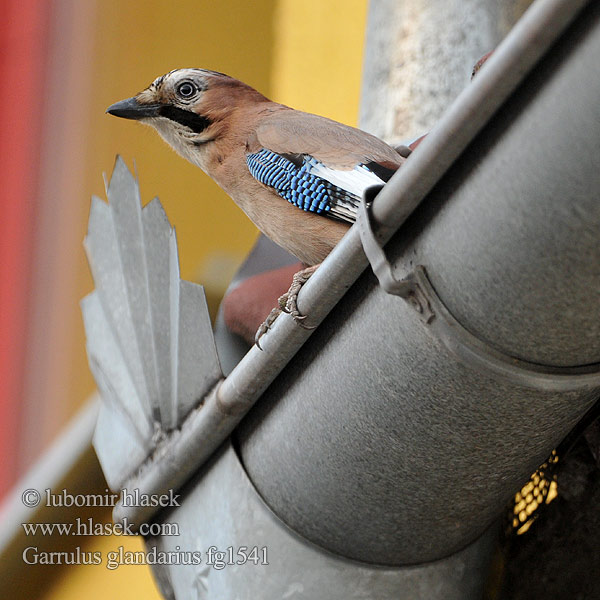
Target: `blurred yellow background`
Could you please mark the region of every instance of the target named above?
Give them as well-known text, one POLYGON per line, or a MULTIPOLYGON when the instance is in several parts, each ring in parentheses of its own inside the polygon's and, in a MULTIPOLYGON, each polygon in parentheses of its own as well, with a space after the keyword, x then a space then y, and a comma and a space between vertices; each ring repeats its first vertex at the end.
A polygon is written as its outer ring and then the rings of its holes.
MULTIPOLYGON (((258 233, 250 221, 206 175, 171 151, 150 128, 105 115, 105 109, 114 102, 133 95, 158 76, 176 67, 201 67, 225 72, 252 85, 276 101, 353 125, 357 122, 367 0, 306 0, 301 3, 284 0, 226 1, 168 0, 27 0, 30 6, 50 7, 41 106, 42 123, 37 171, 37 194, 28 303, 26 319, 27 325, 20 397, 7 399, 18 408, 18 445, 14 452, 15 476, 22 476, 95 390, 88 368, 79 302, 93 287, 82 245, 85 234, 91 194, 105 198, 102 172, 110 176, 117 152, 139 175, 143 204, 158 195, 178 236, 182 278, 203 283, 213 311, 233 273, 253 244, 258 233)), ((159 597, 146 567, 132 566, 110 571, 103 566, 75 566, 63 568, 53 587, 40 597, 62 599, 81 598, 159 597)), ((106 552, 122 545, 129 549, 142 549, 138 538, 93 538, 86 550, 106 552)))

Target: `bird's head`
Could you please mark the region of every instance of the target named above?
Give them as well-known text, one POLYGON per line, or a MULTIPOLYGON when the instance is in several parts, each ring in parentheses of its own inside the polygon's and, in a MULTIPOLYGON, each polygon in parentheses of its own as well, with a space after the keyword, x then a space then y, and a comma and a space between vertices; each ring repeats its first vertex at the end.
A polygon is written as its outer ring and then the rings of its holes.
POLYGON ((221 73, 200 69, 177 69, 157 78, 145 89, 135 96, 113 104, 107 109, 107 113, 124 118, 137 120, 154 127, 165 141, 184 157, 202 167, 200 158, 202 148, 221 137, 228 130, 228 119, 234 110, 245 104, 256 102, 268 102, 267 98, 242 82, 221 73))

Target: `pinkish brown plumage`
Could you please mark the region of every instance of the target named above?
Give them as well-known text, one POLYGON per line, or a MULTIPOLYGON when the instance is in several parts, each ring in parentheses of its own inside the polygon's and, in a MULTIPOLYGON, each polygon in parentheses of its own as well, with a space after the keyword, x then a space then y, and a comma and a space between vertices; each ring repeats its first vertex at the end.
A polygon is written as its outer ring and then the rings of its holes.
POLYGON ((387 180, 404 160, 395 150, 374 136, 323 117, 301 112, 271 101, 249 86, 223 74, 199 69, 179 69, 158 78, 145 90, 134 97, 111 106, 107 111, 117 116, 139 120, 152 126, 181 155, 201 168, 225 190, 262 232, 308 265, 319 264, 339 241, 355 218, 357 204, 364 188, 387 180))

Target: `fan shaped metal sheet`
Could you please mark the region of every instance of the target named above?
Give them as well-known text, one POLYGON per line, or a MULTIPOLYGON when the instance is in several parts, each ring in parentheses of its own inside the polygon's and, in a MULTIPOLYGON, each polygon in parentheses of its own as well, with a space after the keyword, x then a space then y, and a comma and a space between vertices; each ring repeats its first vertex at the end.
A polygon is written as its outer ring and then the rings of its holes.
POLYGON ((162 433, 178 427, 189 413, 222 376, 214 341, 203 286, 180 280, 176 236, 157 197, 142 209, 138 183, 118 156, 107 192, 108 204, 96 197, 92 198, 88 232, 84 243, 97 290, 82 301, 89 361, 103 400, 103 406, 93 441, 110 484, 122 484, 153 450, 162 433))

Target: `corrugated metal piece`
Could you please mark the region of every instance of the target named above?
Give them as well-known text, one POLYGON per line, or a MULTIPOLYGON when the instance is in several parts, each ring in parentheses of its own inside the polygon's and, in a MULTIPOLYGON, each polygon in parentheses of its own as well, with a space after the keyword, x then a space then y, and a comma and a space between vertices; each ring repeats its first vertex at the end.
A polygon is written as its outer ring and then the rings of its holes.
POLYGON ((101 393, 103 402, 94 443, 111 487, 118 488, 138 468, 164 434, 180 425, 185 417, 222 376, 215 348, 204 292, 201 286, 180 280, 176 238, 157 198, 142 210, 138 185, 122 160, 118 157, 107 192, 109 204, 93 197, 85 246, 97 289, 82 302, 90 365, 101 393))

